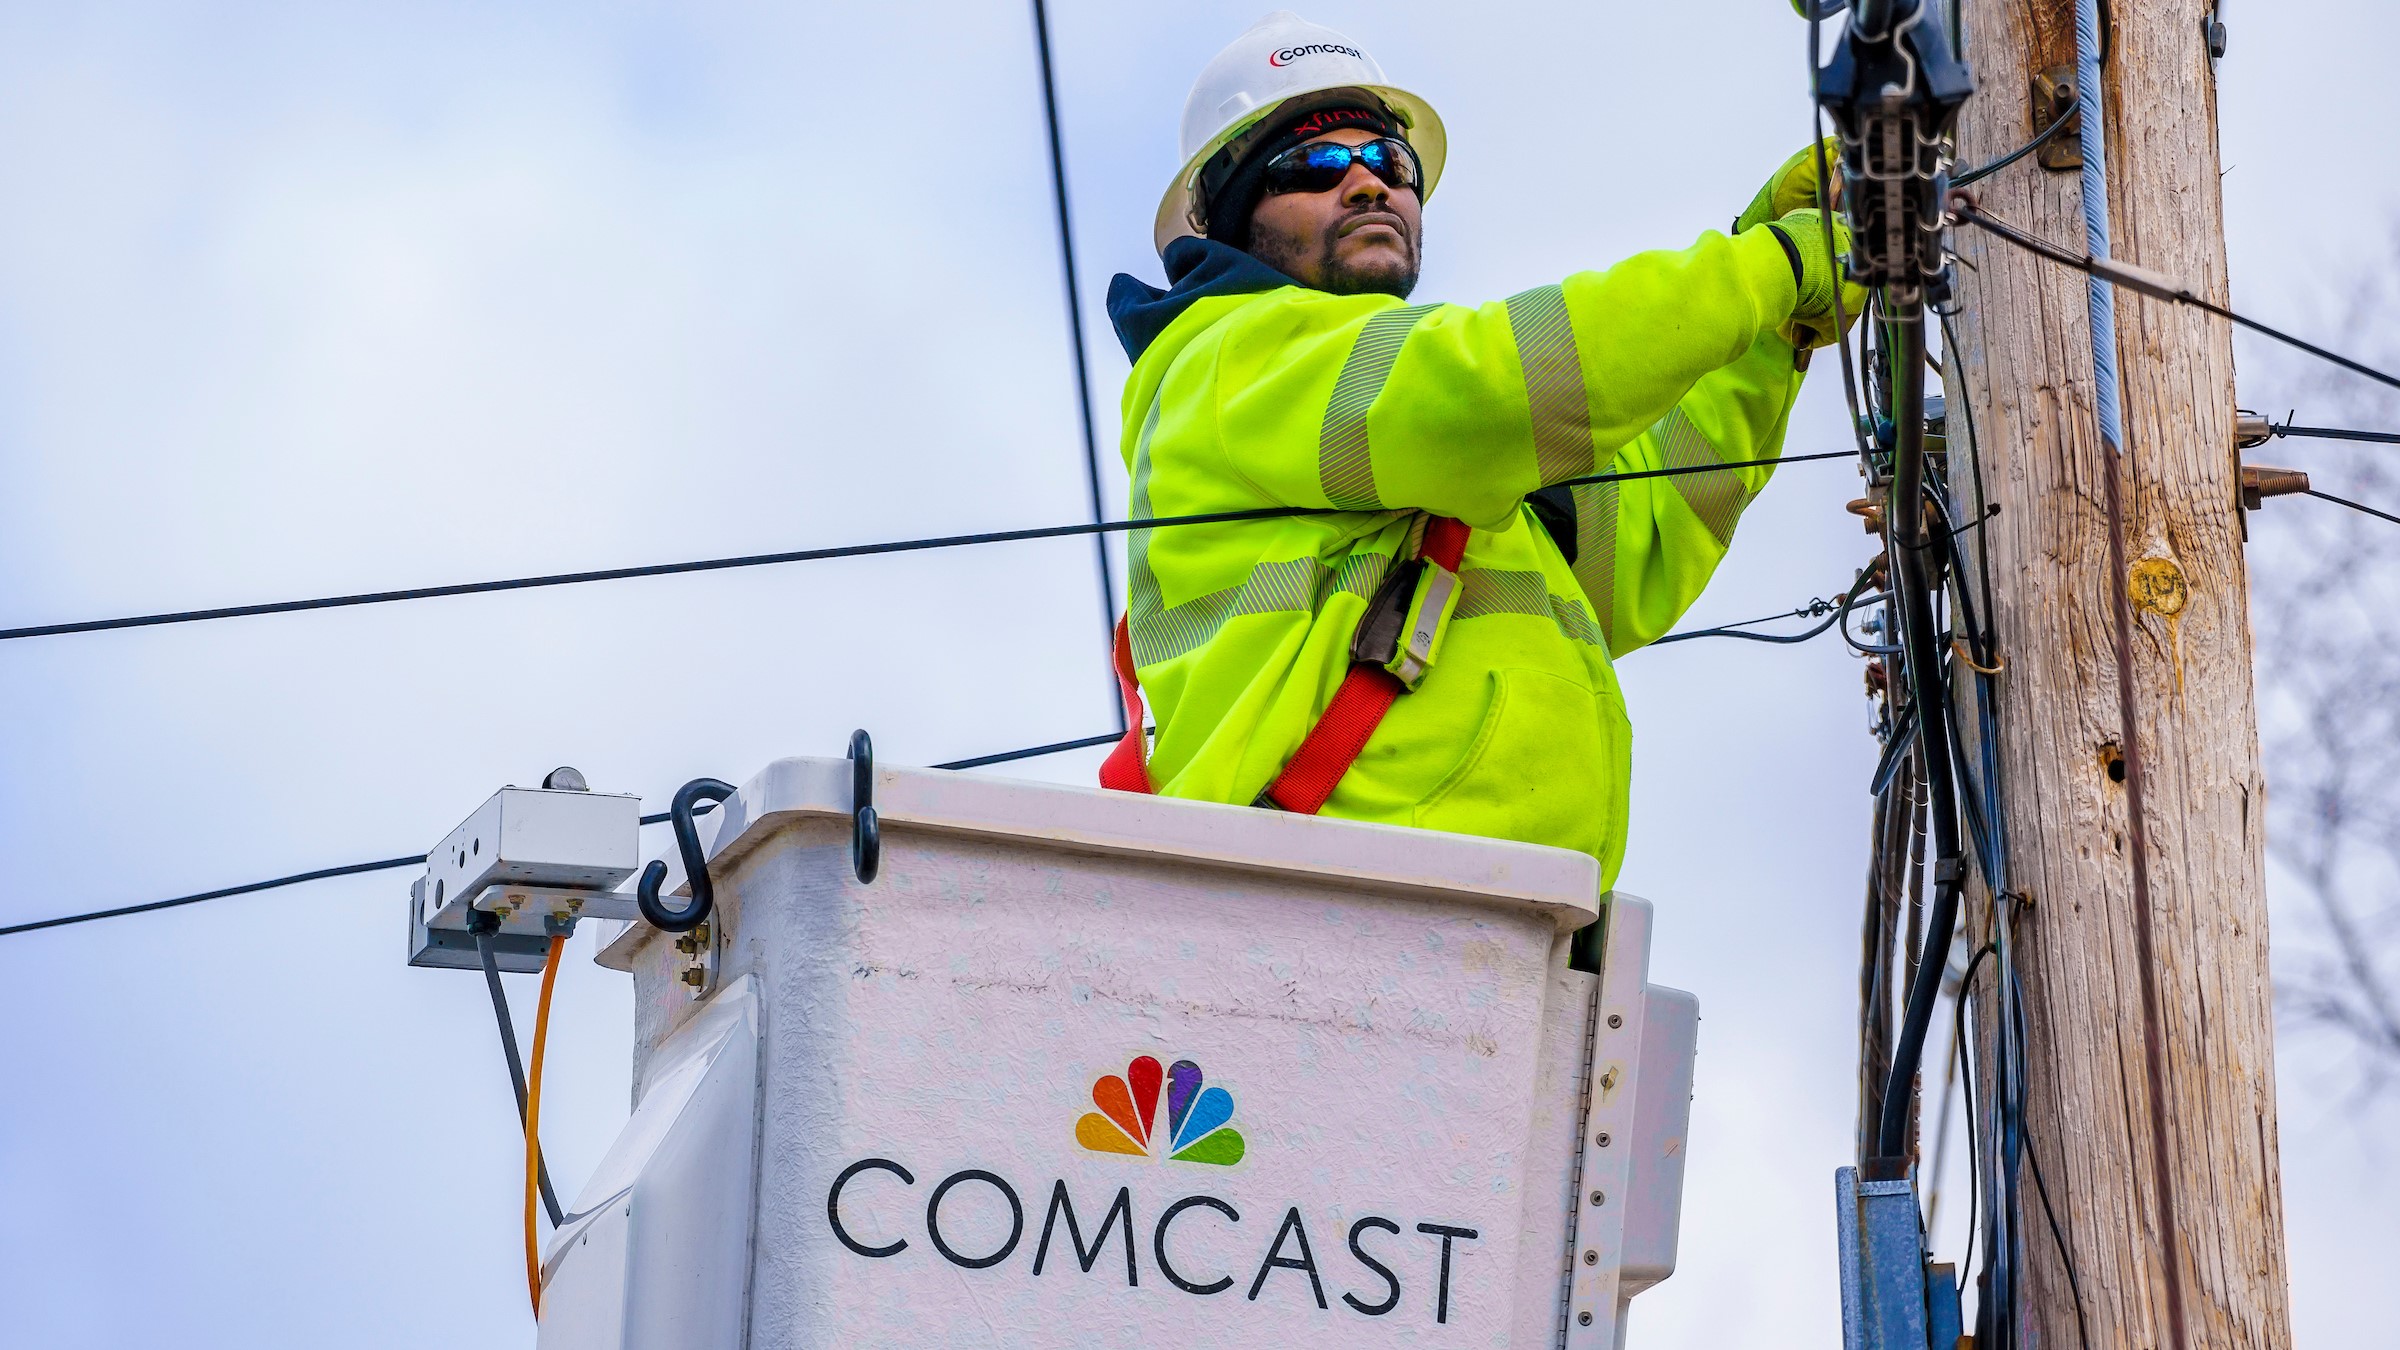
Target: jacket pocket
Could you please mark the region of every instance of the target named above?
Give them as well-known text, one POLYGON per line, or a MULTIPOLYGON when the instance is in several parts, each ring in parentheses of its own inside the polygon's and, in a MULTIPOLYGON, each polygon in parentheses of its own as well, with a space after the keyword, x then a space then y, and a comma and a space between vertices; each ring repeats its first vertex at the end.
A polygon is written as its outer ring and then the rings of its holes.
POLYGON ((1413 810, 1413 823, 1420 827, 1564 847, 1610 862, 1622 847, 1629 737, 1621 705, 1573 679, 1534 669, 1506 668, 1490 671, 1491 698, 1482 723, 1460 764, 1413 810))

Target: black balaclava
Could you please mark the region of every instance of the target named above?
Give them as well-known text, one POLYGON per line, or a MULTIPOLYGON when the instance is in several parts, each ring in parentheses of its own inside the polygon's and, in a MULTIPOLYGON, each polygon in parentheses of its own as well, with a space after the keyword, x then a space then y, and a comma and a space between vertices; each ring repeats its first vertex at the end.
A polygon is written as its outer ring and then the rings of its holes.
POLYGON ((1222 148, 1201 171, 1200 184, 1207 238, 1248 251, 1252 215, 1263 195, 1266 165, 1289 149, 1343 127, 1360 127, 1394 139, 1405 139, 1402 129, 1385 109, 1355 91, 1343 91, 1337 101, 1285 115, 1281 120, 1262 124, 1273 129, 1262 136, 1255 130, 1222 148))

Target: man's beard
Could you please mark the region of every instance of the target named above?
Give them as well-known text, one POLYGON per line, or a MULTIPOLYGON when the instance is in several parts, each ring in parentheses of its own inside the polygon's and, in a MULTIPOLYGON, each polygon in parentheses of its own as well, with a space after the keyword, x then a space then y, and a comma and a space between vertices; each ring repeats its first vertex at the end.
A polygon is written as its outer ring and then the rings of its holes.
POLYGON ((1315 278, 1310 284, 1317 290, 1339 295, 1382 293, 1406 300, 1417 283, 1421 260, 1420 242, 1414 234, 1404 237, 1407 254, 1405 265, 1395 272, 1386 261, 1386 254, 1372 254, 1365 265, 1343 262, 1338 259, 1338 243, 1351 217, 1344 216, 1307 245, 1288 249, 1283 239, 1254 235, 1250 251, 1261 261, 1296 279, 1315 278))

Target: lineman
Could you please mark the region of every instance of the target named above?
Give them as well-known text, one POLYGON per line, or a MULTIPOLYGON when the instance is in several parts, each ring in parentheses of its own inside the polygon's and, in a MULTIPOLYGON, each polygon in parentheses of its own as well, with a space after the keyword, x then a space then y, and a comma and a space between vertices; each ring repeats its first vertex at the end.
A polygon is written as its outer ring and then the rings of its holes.
MULTIPOLYGON (((1594 473, 1773 459, 1811 347, 1833 341, 1836 279, 1805 154, 1786 164, 1734 226, 1680 251, 1650 253, 1481 306, 1405 303, 1419 272, 1420 204, 1439 182, 1446 145, 1439 117, 1342 35, 1279 11, 1234 41, 1202 71, 1182 116, 1183 166, 1161 200, 1154 231, 1171 286, 1115 277, 1107 307, 1134 366, 1121 403, 1133 518, 1306 506, 1326 513, 1135 531, 1128 536, 1130 593, 1116 658, 1135 727, 1101 771, 1110 787, 1523 840, 1590 853, 1612 886, 1624 850, 1630 731, 1611 661, 1663 634, 1705 586, 1769 464, 1598 485, 1555 486, 1594 473), (1158 729, 1146 753, 1139 726, 1145 694, 1158 729)), ((1855 315, 1864 296, 1847 286, 1842 312, 1855 315)))

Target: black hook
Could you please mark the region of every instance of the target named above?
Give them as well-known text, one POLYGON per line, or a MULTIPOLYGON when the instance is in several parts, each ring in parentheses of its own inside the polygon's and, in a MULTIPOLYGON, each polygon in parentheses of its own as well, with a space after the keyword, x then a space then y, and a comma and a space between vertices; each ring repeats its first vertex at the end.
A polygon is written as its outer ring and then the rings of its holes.
POLYGON ((871 739, 865 729, 854 730, 847 753, 852 763, 853 809, 852 857, 855 875, 861 884, 871 884, 878 874, 880 861, 880 837, 878 816, 872 804, 873 754, 871 739))
POLYGON ((692 903, 680 910, 670 910, 661 903, 660 888, 668 869, 664 860, 651 860, 636 886, 637 905, 643 917, 655 927, 668 932, 687 932, 708 919, 714 907, 713 888, 694 820, 695 801, 702 799, 722 803, 737 791, 732 785, 708 777, 688 781, 675 793, 670 810, 670 822, 692 891, 692 903))

